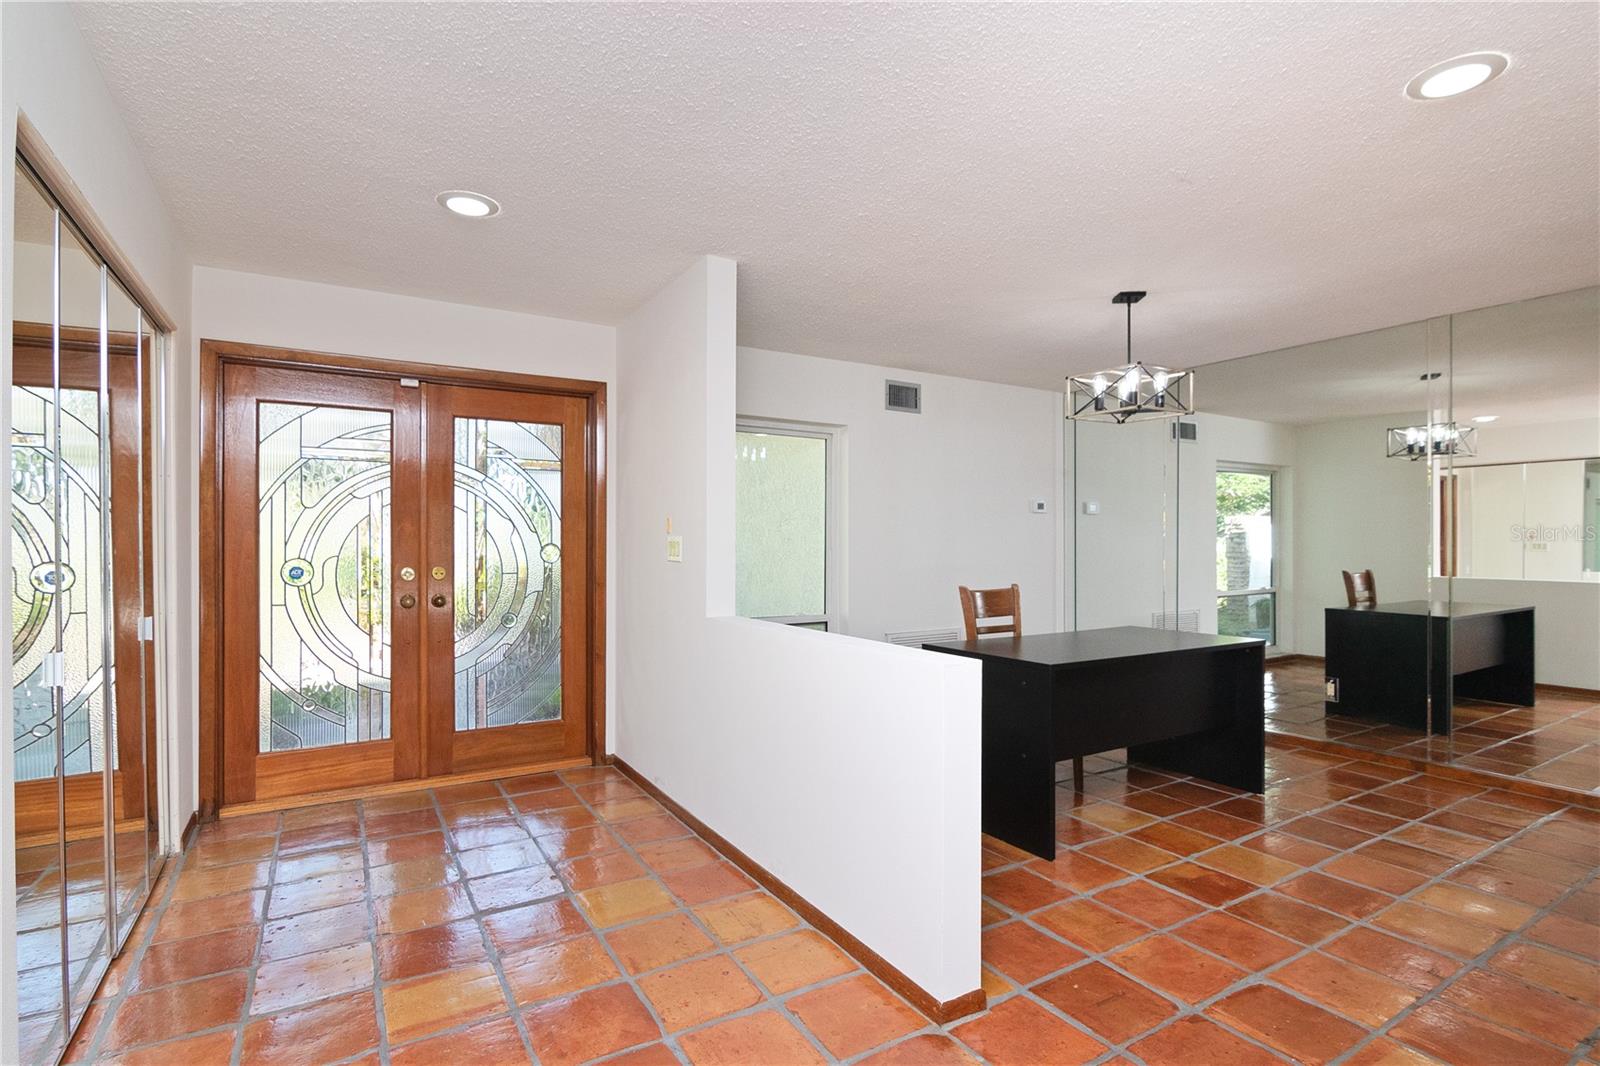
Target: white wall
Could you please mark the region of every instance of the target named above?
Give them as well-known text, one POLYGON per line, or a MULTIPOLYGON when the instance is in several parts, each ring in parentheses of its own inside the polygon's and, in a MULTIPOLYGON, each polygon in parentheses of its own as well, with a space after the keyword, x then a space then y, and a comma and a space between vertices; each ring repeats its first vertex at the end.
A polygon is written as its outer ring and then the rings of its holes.
POLYGON ((733 617, 733 438, 736 414, 735 263, 711 256, 695 263, 618 327, 618 366, 618 755, 940 1001, 970 993, 979 985, 979 666, 975 662, 863 640, 733 617), (684 539, 683 562, 665 561, 667 520, 684 539))
MULTIPOLYGON (((199 266, 193 272, 193 359, 198 361, 198 342, 203 339, 235 341, 340 354, 410 361, 506 372, 604 381, 614 389, 616 332, 613 327, 199 266)), ((615 652, 609 653, 607 668, 607 737, 614 729, 615 652)), ((616 637, 616 582, 607 586, 608 647, 613 648, 616 637)), ((615 449, 608 453, 608 513, 615 514, 615 449)), ((198 526, 189 529, 192 557, 198 557, 198 526)), ((608 558, 614 558, 615 524, 607 530, 608 558)), ((198 448, 187 473, 198 486, 198 448)), ((191 437, 198 439, 198 423, 186 426, 191 437)), ((197 697, 199 678, 189 675, 197 697)))
POLYGON ((1024 629, 1047 632, 1061 628, 1063 604, 1058 528, 1063 509, 1062 400, 1060 393, 742 347, 737 354, 737 408, 739 416, 844 426, 846 510, 846 634, 882 640, 887 632, 962 627, 957 586, 994 587, 1016 583, 1022 588, 1024 629), (915 415, 884 410, 885 378, 921 384, 922 412, 915 415), (1047 514, 1031 513, 1031 499, 1047 500, 1047 514))
MULTIPOLYGON (((180 324, 187 322, 189 260, 166 209, 77 30, 70 8, 63 4, 6 4, 0 5, 0 203, 0 328, 7 340, 3 348, 4 374, 9 379, 15 194, 13 160, 18 112, 26 115, 169 315, 180 324)), ((16 1061, 18 1051, 12 1005, 16 1004, 13 839, 12 818, 0 817, 0 917, 0 1005, 0 1062, 16 1061)), ((0 748, 0 792, 9 808, 12 785, 12 750, 8 739, 0 748)), ((9 685, 0 685, 0 738, 12 736, 12 715, 9 685)), ((10 455, 8 434, 0 437, 0 481, 10 483, 10 455)), ((9 569, 9 523, 0 523, 0 570, 9 569)), ((10 424, 9 389, 0 391, 0 423, 10 424)), ((165 793, 169 828, 178 816, 179 801, 165 793)), ((9 677, 10 642, 5 642, 0 661, 9 677)), ((185 618, 181 601, 171 612, 180 628, 185 618)), ((168 658, 169 671, 181 665, 174 656, 168 658)))
POLYGON ((1341 571, 1372 569, 1380 598, 1388 602, 1427 599, 1432 535, 1427 464, 1386 457, 1386 430, 1404 422, 1399 415, 1304 425, 1294 431, 1295 650, 1320 657, 1324 652, 1324 609, 1346 605, 1341 571))

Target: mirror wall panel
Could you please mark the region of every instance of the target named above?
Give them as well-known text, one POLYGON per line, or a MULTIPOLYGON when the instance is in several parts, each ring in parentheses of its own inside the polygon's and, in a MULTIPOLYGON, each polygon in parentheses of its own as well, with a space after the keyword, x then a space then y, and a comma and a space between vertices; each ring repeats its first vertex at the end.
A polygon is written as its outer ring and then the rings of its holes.
POLYGON ((112 929, 110 920, 108 799, 116 771, 114 706, 106 683, 115 667, 107 645, 112 623, 108 610, 109 564, 103 541, 109 527, 107 473, 103 450, 101 367, 102 275, 99 261, 64 218, 60 228, 59 303, 55 404, 60 441, 53 457, 57 516, 53 545, 60 575, 55 587, 62 666, 60 696, 65 807, 68 976, 74 1015, 81 1011, 109 963, 112 929))
POLYGON ((1168 419, 1115 423, 1075 420, 1067 425, 1068 465, 1075 496, 1071 523, 1073 552, 1074 627, 1083 630, 1124 626, 1180 628, 1180 607, 1192 610, 1194 605, 1178 603, 1180 454, 1168 419))
POLYGON ((11 495, 14 747, 15 781, 9 807, 16 835, 16 869, 19 1030, 23 1062, 53 1061, 63 1050, 67 1020, 65 833, 63 819, 61 717, 56 688, 49 684, 52 654, 57 645, 57 598, 50 593, 57 576, 50 562, 56 557, 56 401, 50 324, 54 316, 56 217, 53 205, 20 165, 16 177, 14 289, 15 317, 44 325, 43 334, 13 343, 11 495))
POLYGON ((18 164, 11 376, 13 663, 15 785, 8 807, 16 829, 20 932, 18 1013, 24 1063, 55 1063, 148 897, 161 857, 153 741, 156 712, 150 616, 154 597, 147 560, 154 556, 149 354, 154 338, 139 307, 25 166, 18 164))
MULTIPOLYGON (((1452 419, 1472 436, 1471 446, 1439 462, 1441 487, 1434 568, 1436 582, 1448 586, 1462 627, 1466 610, 1503 612, 1500 627, 1531 630, 1530 649, 1518 649, 1511 667, 1453 659, 1450 670, 1452 731, 1447 756, 1458 765, 1568 789, 1600 792, 1600 623, 1600 313, 1600 290, 1589 288, 1459 313, 1452 320, 1452 419)), ((1463 634, 1455 633, 1453 646, 1463 647, 1463 634)))
POLYGON ((142 399, 141 311, 122 285, 108 273, 106 284, 107 329, 101 393, 101 452, 106 490, 102 536, 106 558, 110 559, 106 597, 111 626, 110 659, 114 667, 107 677, 116 772, 112 776, 113 847, 112 870, 115 904, 115 944, 125 938, 149 889, 147 808, 153 793, 153 766, 147 762, 146 710, 154 700, 153 676, 147 676, 141 628, 150 589, 145 567, 148 505, 144 458, 150 422, 142 399))

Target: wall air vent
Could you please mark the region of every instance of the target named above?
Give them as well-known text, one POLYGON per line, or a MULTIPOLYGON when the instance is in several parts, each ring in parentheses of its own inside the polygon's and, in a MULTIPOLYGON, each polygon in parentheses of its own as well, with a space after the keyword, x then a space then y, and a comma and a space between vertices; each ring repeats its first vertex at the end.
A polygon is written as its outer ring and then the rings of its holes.
POLYGON ((1166 612, 1152 612, 1151 619, 1151 627, 1156 629, 1175 630, 1189 632, 1198 632, 1198 611, 1193 610, 1166 612))
POLYGON ((957 631, 953 629, 931 629, 927 630, 890 632, 884 634, 888 643, 915 648, 920 648, 923 643, 947 643, 959 639, 957 631))
POLYGON ((920 413, 920 384, 890 380, 885 381, 885 410, 909 413, 920 413))
POLYGON ((1197 438, 1197 427, 1195 423, 1180 421, 1173 422, 1172 434, 1174 439, 1180 442, 1194 442, 1197 438))

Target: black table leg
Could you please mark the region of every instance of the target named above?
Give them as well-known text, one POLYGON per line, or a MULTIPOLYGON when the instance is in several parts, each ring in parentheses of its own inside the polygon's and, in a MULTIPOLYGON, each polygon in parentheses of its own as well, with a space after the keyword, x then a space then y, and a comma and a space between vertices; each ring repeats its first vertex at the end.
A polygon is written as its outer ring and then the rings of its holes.
POLYGON ((983 691, 982 809, 981 822, 983 832, 1038 856, 1053 860, 1056 854, 1052 686, 1049 669, 1025 663, 1006 664, 989 661, 984 664, 983 691))

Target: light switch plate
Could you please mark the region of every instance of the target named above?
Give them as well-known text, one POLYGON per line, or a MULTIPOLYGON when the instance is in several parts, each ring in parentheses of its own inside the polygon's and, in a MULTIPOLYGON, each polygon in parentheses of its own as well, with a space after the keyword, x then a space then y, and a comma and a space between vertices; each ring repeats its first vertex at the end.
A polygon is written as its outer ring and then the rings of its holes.
POLYGON ((669 535, 666 539, 666 555, 667 561, 681 563, 683 559, 683 539, 681 535, 669 535))
POLYGON ((1325 701, 1339 703, 1338 684, 1338 678, 1327 677, 1325 680, 1325 701))
POLYGON ((1098 515, 1100 512, 1100 505, 1098 501, 1091 500, 1087 500, 1082 502, 1082 513, 1085 515, 1098 515))

